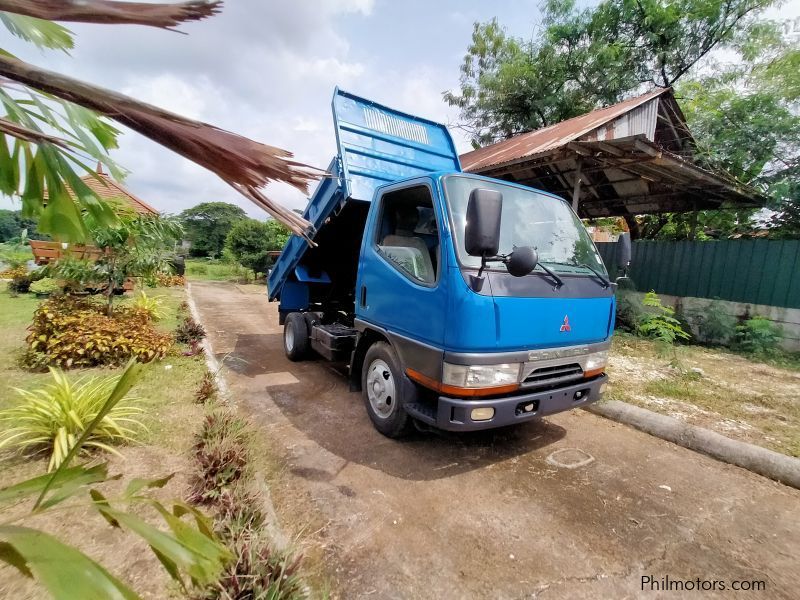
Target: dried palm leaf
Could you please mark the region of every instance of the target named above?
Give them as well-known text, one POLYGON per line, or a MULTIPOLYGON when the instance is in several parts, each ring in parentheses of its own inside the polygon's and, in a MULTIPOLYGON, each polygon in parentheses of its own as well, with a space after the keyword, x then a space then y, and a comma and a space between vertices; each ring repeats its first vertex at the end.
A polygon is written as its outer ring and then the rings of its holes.
POLYGON ((68 148, 67 143, 63 140, 57 137, 46 134, 42 132, 27 128, 0 117, 0 133, 5 133, 22 140, 35 143, 50 143, 64 148, 68 148))
POLYGON ((199 20, 212 16, 221 10, 222 0, 209 1, 196 0, 174 4, 111 1, 107 0, 83 0, 79 2, 74 0, 0 0, 0 10, 46 20, 106 24, 130 24, 143 25, 169 29, 185 22, 199 20))
POLYGON ((293 160, 291 152, 260 143, 205 123, 192 120, 137 100, 24 62, 12 57, 0 55, 0 76, 22 83, 30 87, 88 108, 109 117, 215 173, 249 199, 266 210, 296 234, 308 237, 313 233, 309 222, 265 197, 258 188, 272 181, 284 181, 305 193, 310 182, 322 176, 324 171, 293 160))

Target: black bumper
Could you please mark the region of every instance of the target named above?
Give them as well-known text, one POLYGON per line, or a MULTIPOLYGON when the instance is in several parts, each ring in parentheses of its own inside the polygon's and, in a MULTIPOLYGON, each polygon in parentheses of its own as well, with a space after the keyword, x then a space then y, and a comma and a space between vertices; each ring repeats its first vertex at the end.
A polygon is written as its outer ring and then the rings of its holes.
POLYGON ((604 373, 592 379, 581 381, 571 385, 551 390, 520 394, 502 398, 465 400, 439 396, 436 409, 418 404, 406 405, 406 410, 412 416, 428 424, 444 430, 457 431, 472 431, 500 427, 523 422, 590 404, 600 399, 600 388, 608 379, 604 373), (494 408, 493 418, 477 421, 471 419, 471 413, 475 408, 494 408))

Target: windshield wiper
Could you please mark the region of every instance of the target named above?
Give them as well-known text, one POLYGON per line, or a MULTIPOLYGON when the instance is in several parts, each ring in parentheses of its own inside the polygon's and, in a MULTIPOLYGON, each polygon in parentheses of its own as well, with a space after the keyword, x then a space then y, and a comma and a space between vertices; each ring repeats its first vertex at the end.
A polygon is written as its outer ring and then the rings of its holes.
POLYGON ((554 289, 558 289, 564 285, 563 280, 551 270, 540 262, 536 265, 540 267, 545 271, 545 273, 548 275, 556 282, 554 289))
POLYGON ((611 286, 611 282, 607 278, 594 268, 587 264, 583 263, 579 263, 574 266, 582 267, 588 269, 600 279, 602 287, 605 289, 611 286))
POLYGON ((597 270, 589 265, 585 263, 577 263, 555 262, 551 263, 553 264, 583 268, 587 269, 593 273, 600 281, 600 285, 606 290, 611 284, 610 280, 597 270))

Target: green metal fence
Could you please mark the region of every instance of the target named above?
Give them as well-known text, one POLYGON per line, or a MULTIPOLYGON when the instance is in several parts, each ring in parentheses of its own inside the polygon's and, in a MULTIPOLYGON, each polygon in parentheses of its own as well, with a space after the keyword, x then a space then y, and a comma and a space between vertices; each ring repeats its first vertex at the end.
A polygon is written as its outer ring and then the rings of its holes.
MULTIPOLYGON (((726 240, 703 242, 669 242, 641 241, 633 243, 632 264, 629 274, 638 291, 654 290, 658 293, 680 296, 723 299, 738 302, 793 308, 800 308, 800 240, 726 240)), ((610 272, 615 273, 615 243, 597 243, 598 248, 610 272)))

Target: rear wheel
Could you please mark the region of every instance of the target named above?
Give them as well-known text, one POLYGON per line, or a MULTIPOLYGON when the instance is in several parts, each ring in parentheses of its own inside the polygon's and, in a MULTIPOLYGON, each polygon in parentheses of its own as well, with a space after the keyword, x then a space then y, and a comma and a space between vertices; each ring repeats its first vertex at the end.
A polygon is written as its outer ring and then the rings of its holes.
POLYGON ((309 350, 309 330, 306 319, 302 313, 294 312, 287 315, 284 326, 284 347, 286 356, 292 361, 300 361, 307 357, 309 350))
POLYGON ((362 392, 368 414, 376 429, 387 437, 399 438, 412 429, 413 421, 404 408, 405 403, 412 401, 416 390, 403 373, 396 355, 391 346, 384 342, 376 342, 367 350, 362 371, 362 392))

